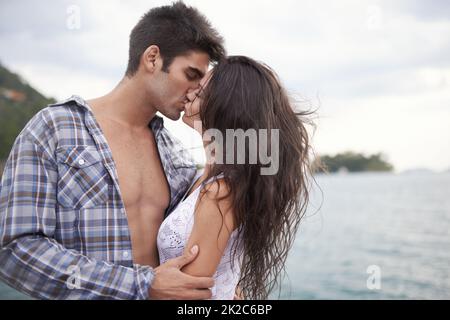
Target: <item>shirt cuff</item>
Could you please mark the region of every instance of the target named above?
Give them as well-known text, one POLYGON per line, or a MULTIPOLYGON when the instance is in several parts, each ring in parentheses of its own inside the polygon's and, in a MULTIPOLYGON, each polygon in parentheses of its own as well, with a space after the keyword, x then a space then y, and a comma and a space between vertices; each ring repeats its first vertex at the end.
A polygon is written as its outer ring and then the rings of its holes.
POLYGON ((154 270, 150 266, 134 265, 135 277, 135 281, 137 288, 137 299, 140 300, 148 300, 149 298, 149 289, 153 280, 154 276, 154 270))

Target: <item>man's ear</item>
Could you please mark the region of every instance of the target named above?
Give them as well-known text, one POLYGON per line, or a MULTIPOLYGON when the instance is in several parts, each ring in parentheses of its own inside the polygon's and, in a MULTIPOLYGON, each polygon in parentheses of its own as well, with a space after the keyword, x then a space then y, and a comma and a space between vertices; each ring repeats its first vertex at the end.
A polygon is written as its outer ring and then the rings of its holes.
POLYGON ((141 62, 145 70, 151 73, 152 73, 157 69, 159 64, 161 60, 160 51, 159 47, 155 45, 150 45, 144 52, 141 59, 141 62))

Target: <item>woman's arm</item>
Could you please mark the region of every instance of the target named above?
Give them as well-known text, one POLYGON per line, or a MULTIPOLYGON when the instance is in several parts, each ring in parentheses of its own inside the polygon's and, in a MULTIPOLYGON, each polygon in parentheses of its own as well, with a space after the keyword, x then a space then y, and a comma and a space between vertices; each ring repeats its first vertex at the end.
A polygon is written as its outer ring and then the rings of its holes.
POLYGON ((199 246, 200 250, 196 259, 182 269, 183 272, 195 276, 210 276, 214 275, 226 248, 231 234, 234 229, 234 215, 231 208, 232 203, 230 197, 218 201, 218 199, 228 195, 229 190, 223 180, 218 180, 204 187, 207 191, 204 195, 200 194, 197 208, 195 212, 194 223, 193 229, 188 241, 186 248, 190 248, 196 244, 199 246))

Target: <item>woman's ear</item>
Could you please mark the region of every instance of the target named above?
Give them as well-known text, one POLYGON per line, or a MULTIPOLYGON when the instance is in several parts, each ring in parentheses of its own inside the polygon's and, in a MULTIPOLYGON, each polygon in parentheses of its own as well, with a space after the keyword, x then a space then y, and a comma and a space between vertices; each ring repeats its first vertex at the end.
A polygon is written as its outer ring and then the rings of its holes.
POLYGON ((160 55, 160 51, 159 47, 155 45, 150 45, 144 52, 141 58, 141 63, 142 63, 145 70, 151 73, 152 73, 157 69, 158 63, 156 62, 161 59, 160 55))

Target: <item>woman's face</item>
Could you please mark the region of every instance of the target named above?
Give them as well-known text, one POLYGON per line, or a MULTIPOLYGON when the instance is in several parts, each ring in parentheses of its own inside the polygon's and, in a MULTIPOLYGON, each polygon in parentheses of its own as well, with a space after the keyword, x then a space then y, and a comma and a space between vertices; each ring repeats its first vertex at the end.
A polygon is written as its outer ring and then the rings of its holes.
POLYGON ((202 135, 202 126, 199 111, 200 113, 200 106, 202 102, 204 90, 208 83, 212 73, 210 69, 200 82, 199 87, 192 91, 188 92, 187 97, 189 101, 185 105, 184 114, 182 118, 182 121, 189 126, 197 131, 202 135))

